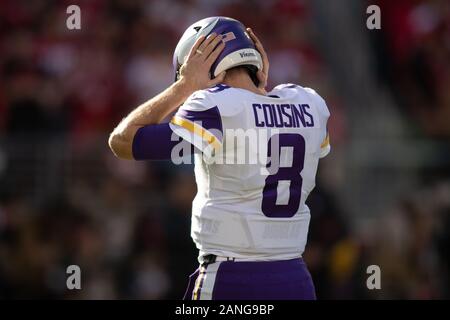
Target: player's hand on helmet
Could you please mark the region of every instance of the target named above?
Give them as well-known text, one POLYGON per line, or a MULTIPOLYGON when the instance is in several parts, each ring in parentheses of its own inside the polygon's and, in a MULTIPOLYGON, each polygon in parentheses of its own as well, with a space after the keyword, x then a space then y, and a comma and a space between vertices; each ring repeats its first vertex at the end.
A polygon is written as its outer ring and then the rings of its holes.
POLYGON ((256 48, 261 55, 263 63, 263 65, 262 70, 257 71, 257 75, 259 82, 258 88, 264 93, 266 93, 265 88, 267 85, 269 69, 269 61, 266 53, 262 44, 258 38, 251 29, 252 28, 248 28, 246 29, 254 43, 256 48))
POLYGON ((210 87, 222 82, 225 76, 225 72, 223 72, 213 79, 210 78, 210 68, 226 45, 222 41, 222 35, 218 35, 214 33, 207 37, 203 36, 199 37, 191 49, 187 59, 180 69, 180 80, 185 82, 184 83, 189 87, 192 92, 210 87))

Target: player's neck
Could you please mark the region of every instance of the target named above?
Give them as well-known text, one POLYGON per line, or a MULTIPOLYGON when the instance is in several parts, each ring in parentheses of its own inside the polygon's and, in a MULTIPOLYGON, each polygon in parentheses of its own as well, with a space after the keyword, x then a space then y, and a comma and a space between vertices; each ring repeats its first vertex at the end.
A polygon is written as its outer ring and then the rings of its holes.
POLYGON ((225 78, 223 82, 227 85, 231 87, 244 89, 252 92, 256 94, 262 94, 260 90, 257 88, 253 82, 245 69, 241 68, 235 68, 237 69, 232 69, 227 71, 225 78))

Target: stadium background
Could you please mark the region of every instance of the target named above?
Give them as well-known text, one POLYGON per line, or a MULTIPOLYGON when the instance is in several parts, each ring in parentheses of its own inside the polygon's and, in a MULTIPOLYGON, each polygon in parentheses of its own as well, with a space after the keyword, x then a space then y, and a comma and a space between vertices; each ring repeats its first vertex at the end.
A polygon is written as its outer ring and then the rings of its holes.
POLYGON ((124 0, 56 1, 0 1, 0 298, 162 299, 183 297, 188 275, 196 268, 196 251, 189 235, 191 201, 196 191, 192 168, 163 162, 129 162, 115 159, 107 145, 108 133, 127 112, 173 82, 172 52, 184 29, 194 21, 207 16, 222 15, 237 18, 253 28, 265 46, 271 63, 269 87, 282 82, 291 82, 314 88, 326 99, 332 114, 330 125, 332 152, 320 165, 317 186, 308 201, 312 211, 312 222, 305 256, 315 281, 318 297, 324 299, 419 299, 450 298, 450 148, 450 5, 446 0, 414 1, 304 1, 296 0, 242 1, 128 1, 124 0), (82 290, 68 291, 65 286, 66 266, 76 264, 82 268, 82 290), (366 267, 372 264, 380 265, 382 273, 382 290, 369 291, 366 287, 366 267), (82 29, 77 31, 66 30, 67 6, 75 3, 81 7, 82 29), (371 3, 381 6, 382 30, 368 30, 366 9, 371 3))

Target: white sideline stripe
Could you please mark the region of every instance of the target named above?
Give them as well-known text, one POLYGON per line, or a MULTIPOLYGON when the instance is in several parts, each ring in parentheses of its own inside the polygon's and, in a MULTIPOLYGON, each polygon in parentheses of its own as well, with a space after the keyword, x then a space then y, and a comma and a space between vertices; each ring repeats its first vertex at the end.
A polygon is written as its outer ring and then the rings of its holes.
POLYGON ((212 264, 209 264, 206 270, 205 278, 203 282, 203 284, 201 288, 199 300, 212 300, 212 295, 214 287, 216 277, 217 273, 219 267, 222 262, 216 262, 212 264))

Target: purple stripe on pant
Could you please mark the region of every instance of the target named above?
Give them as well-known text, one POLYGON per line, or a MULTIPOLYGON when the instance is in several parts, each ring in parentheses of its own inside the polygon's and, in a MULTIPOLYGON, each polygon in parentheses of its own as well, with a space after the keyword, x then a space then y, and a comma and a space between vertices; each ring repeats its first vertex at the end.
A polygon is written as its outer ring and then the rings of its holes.
MULTIPOLYGON (((293 260, 254 262, 234 262, 230 261, 222 262, 214 262, 220 264, 218 268, 212 292, 212 300, 316 300, 315 291, 311 276, 303 259, 291 259, 293 260)), ((195 273, 190 276, 190 283, 183 299, 190 300, 194 289, 195 281, 199 275, 199 269, 195 273)), ((199 297, 201 300, 202 285, 206 282, 201 282, 199 297)))

